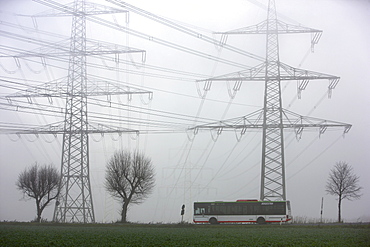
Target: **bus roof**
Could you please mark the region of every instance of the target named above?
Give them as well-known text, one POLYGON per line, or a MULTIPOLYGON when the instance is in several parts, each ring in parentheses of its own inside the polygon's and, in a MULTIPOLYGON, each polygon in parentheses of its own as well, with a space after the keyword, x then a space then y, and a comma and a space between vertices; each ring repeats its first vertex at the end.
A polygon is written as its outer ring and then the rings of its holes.
POLYGON ((201 203, 199 204, 204 203, 250 203, 267 202, 287 202, 285 201, 267 201, 251 200, 238 200, 236 201, 216 201, 200 202, 194 202, 194 204, 197 203, 201 203))

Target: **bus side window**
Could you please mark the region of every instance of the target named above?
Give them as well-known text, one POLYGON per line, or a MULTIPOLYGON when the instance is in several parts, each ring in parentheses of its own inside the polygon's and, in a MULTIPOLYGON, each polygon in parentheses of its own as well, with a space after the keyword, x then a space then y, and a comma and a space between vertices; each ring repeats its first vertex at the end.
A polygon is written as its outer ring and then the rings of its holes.
POLYGON ((206 210, 205 208, 196 208, 195 213, 197 215, 204 215, 206 210))
POLYGON ((235 215, 242 215, 243 213, 243 209, 241 205, 233 205, 231 208, 231 210, 230 214, 235 215))
POLYGON ((246 207, 247 212, 245 214, 249 215, 260 214, 257 212, 259 211, 255 209, 259 207, 257 205, 257 207, 253 204, 247 204, 246 207))
POLYGON ((203 212, 201 211, 204 210, 204 208, 197 207, 195 210, 195 215, 199 215, 203 212))
POLYGON ((248 208, 249 205, 248 204, 244 204, 243 206, 242 204, 242 213, 243 215, 247 215, 251 212, 248 212, 251 210, 248 210, 249 206, 248 208))
POLYGON ((215 215, 219 214, 218 210, 218 206, 216 205, 212 205, 211 207, 210 214, 215 215))

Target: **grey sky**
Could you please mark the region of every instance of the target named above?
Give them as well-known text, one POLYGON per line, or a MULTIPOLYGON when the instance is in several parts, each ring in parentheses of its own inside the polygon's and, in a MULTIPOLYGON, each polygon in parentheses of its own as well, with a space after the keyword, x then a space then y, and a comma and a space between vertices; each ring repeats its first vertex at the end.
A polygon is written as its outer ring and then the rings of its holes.
MULTIPOLYGON (((208 131, 198 133, 191 143, 192 134, 178 131, 207 120, 217 120, 239 117, 262 108, 263 98, 263 84, 258 82, 245 82, 232 101, 229 96, 227 83, 223 82, 214 82, 204 101, 198 94, 194 76, 176 74, 150 69, 154 66, 203 75, 209 77, 235 72, 242 69, 179 51, 156 43, 152 40, 129 36, 88 22, 87 33, 90 38, 146 50, 146 65, 141 64, 141 55, 121 56, 122 60, 134 61, 135 66, 120 64, 119 69, 129 69, 137 73, 158 74, 165 78, 118 73, 114 61, 91 58, 90 62, 100 68, 88 68, 88 73, 97 77, 126 82, 153 92, 153 99, 148 105, 146 96, 134 96, 128 108, 121 105, 128 104, 126 96, 112 96, 113 107, 101 107, 108 98, 102 96, 89 107, 96 121, 99 114, 107 114, 107 118, 118 116, 125 120, 139 118, 138 122, 123 122, 121 127, 138 128, 144 132, 138 138, 133 135, 91 135, 90 140, 90 161, 93 198, 97 222, 109 222, 118 219, 119 206, 103 189, 105 163, 117 148, 138 148, 151 157, 156 168, 156 187, 151 197, 140 206, 132 206, 128 215, 129 221, 150 222, 175 222, 180 220, 181 205, 186 204, 186 220, 192 220, 191 205, 192 201, 252 199, 259 197, 261 148, 261 132, 246 133, 239 143, 234 132, 223 132, 214 143, 215 134, 208 131), (168 76, 192 79, 177 80, 168 76), (153 127, 154 121, 162 121, 159 125, 153 127), (175 129, 173 122, 182 124, 175 129), (189 116, 182 118, 174 113, 189 116)), ((369 126, 370 60, 370 36, 367 25, 370 21, 370 1, 362 0, 276 0, 278 15, 283 21, 324 31, 319 44, 315 46, 314 54, 310 52, 310 35, 305 34, 280 36, 280 61, 295 67, 340 76, 341 80, 334 91, 331 100, 327 96, 328 81, 311 81, 299 100, 297 99, 296 82, 283 82, 283 107, 303 115, 353 124, 351 131, 343 138, 341 130, 328 131, 319 137, 318 131, 305 131, 300 141, 296 140, 293 132, 285 132, 287 196, 292 203, 293 216, 319 217, 321 197, 324 197, 324 218, 336 219, 337 210, 335 198, 325 194, 325 184, 330 170, 337 161, 345 161, 352 165, 355 173, 359 175, 364 196, 359 201, 343 201, 343 216, 345 220, 369 219, 370 196, 369 192, 370 180, 369 126)), ((216 39, 221 38, 212 31, 225 31, 257 24, 265 19, 267 1, 243 0, 213 1, 128 0, 126 2, 153 13, 168 18, 216 39)), ((34 162, 51 163, 60 167, 61 137, 55 138, 51 135, 30 136, 0 135, 0 220, 32 220, 35 214, 34 201, 21 201, 22 195, 15 189, 15 182, 19 173, 34 162)), ((259 61, 253 60, 188 36, 135 14, 131 12, 128 27, 158 39, 164 40, 218 57, 250 66, 258 65, 259 61)), ((67 75, 67 63, 46 59, 46 68, 36 59, 27 62, 20 60, 21 68, 17 68, 17 62, 11 58, 0 58, 0 77, 26 79, 24 84, 35 85, 34 81, 47 82, 67 75)), ((8 1, 0 0, 1 20, 29 27, 35 26, 29 17, 14 16, 9 13, 36 14, 48 9, 42 5, 26 0, 8 1)), ((45 125, 63 120, 62 114, 50 116, 36 110, 30 114, 0 109, 1 122, 6 124, 45 125)), ((228 36, 227 43, 255 54, 264 57, 264 36, 228 36)), ((36 18, 38 28, 69 37, 71 18, 62 17, 52 18, 36 18)), ((35 49, 38 45, 1 38, 0 44, 27 50, 35 49)), ((21 34, 44 40, 52 39, 56 42, 63 39, 30 33, 25 30, 16 30, 21 34)), ((120 14, 115 19, 110 16, 101 17, 125 26, 125 15, 120 14)), ((0 92, 1 97, 17 91, 1 86, 0 92)), ((54 204, 42 216, 51 220, 54 204)), ((63 100, 54 99, 52 106, 63 108, 63 100)), ((38 104, 50 105, 47 99, 35 99, 38 104)), ((1 30, 9 31, 14 29, 1 25, 1 30)), ((101 0, 100 4, 108 4, 101 0)))

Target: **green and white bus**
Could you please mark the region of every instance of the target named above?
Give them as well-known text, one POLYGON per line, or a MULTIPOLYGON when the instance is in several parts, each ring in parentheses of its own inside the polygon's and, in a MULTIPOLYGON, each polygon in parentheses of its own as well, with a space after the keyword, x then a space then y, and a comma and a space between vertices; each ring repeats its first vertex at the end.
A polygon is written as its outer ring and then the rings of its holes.
POLYGON ((239 200, 232 202, 217 201, 211 202, 194 202, 194 214, 193 219, 194 223, 208 223, 212 224, 225 223, 256 223, 260 224, 269 223, 278 223, 287 222, 292 219, 290 205, 290 201, 269 201, 247 200, 239 200))

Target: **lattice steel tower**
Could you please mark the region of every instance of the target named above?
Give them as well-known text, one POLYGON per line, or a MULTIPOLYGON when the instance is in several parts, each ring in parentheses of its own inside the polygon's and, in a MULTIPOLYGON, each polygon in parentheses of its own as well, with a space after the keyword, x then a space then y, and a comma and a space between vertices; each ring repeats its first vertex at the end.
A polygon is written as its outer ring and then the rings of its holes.
MULTIPOLYGON (((107 13, 111 13, 113 9, 100 9, 95 6, 93 10, 86 10, 85 0, 74 0, 73 14, 70 51, 69 66, 67 84, 67 92, 65 117, 63 139, 61 172, 62 178, 60 187, 61 193, 56 204, 54 215, 54 221, 61 222, 94 222, 95 220, 91 189, 89 169, 89 139, 88 137, 89 129, 87 109, 87 100, 88 90, 86 60, 87 55, 86 42, 86 16, 107 13)), ((100 54, 129 52, 131 50, 119 51, 102 51, 100 54)), ((138 52, 133 49, 131 52, 138 52)), ((121 11, 113 10, 117 12, 121 11)))
POLYGON ((74 1, 74 12, 79 14, 73 15, 69 67, 68 74, 66 106, 62 151, 61 172, 62 179, 60 187, 61 193, 56 204, 54 215, 54 221, 63 222, 74 221, 74 218, 83 218, 83 222, 94 222, 95 220, 90 182, 89 161, 88 125, 87 112, 87 91, 86 52, 86 33, 85 0, 74 1))
POLYGON ((347 133, 352 125, 347 124, 305 117, 296 114, 282 108, 281 85, 281 81, 288 80, 298 80, 298 96, 300 97, 301 90, 304 90, 310 79, 328 79, 330 83, 328 88, 329 96, 339 80, 339 77, 309 71, 291 67, 279 61, 279 34, 300 33, 311 33, 312 37, 311 46, 315 45, 318 41, 321 35, 322 31, 314 29, 297 26, 285 23, 277 19, 276 9, 274 0, 269 0, 267 20, 256 25, 218 34, 224 35, 239 34, 266 34, 266 51, 265 62, 257 66, 250 69, 205 80, 198 80, 205 82, 208 86, 213 81, 235 81, 234 90, 239 90, 241 82, 246 81, 264 81, 265 85, 264 96, 264 105, 262 110, 243 117, 195 127, 194 129, 213 129, 217 128, 219 134, 224 129, 241 129, 241 134, 243 134, 249 129, 262 128, 262 148, 261 171, 260 200, 286 200, 285 170, 284 145, 284 128, 293 128, 299 137, 304 128, 309 127, 316 127, 320 129, 320 133, 323 133, 327 127, 344 127, 347 133))
MULTIPOLYGON (((129 94, 148 94, 151 100, 152 92, 105 81, 98 81, 92 77, 88 79, 87 70, 87 57, 113 54, 117 56, 122 53, 143 53, 143 58, 146 51, 123 46, 86 39, 86 18, 99 24, 104 22, 95 15, 106 14, 124 13, 128 11, 91 3, 87 3, 83 0, 76 0, 70 5, 64 5, 51 0, 33 0, 53 8, 34 17, 72 16, 72 28, 69 49, 59 44, 49 44, 38 52, 33 51, 9 56, 12 57, 46 57, 57 58, 68 57, 68 74, 67 78, 35 87, 7 96, 8 100, 12 98, 53 97, 66 99, 65 112, 65 121, 25 131, 18 131, 17 134, 63 134, 61 162, 61 171, 60 194, 56 202, 53 220, 57 222, 69 222, 90 223, 95 221, 90 178, 89 151, 89 133, 122 133, 133 132, 138 134, 138 131, 129 129, 88 122, 88 97, 95 96, 129 94)), ((28 27, 28 31, 36 32, 39 30, 32 30, 28 27)))

